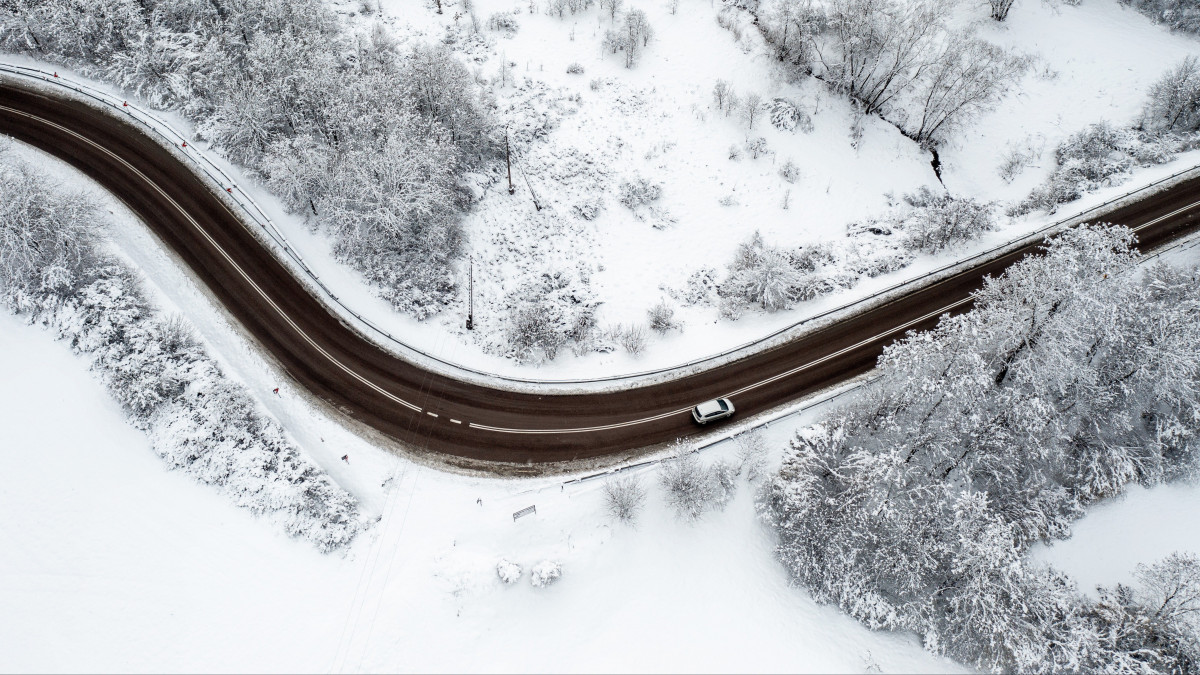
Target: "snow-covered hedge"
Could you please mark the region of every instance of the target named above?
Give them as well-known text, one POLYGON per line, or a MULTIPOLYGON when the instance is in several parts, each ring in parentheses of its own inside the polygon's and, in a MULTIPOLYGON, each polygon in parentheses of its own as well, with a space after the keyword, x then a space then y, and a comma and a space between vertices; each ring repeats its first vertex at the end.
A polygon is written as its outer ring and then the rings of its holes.
POLYGON ((1039 209, 1053 213, 1060 205, 1077 200, 1090 191, 1123 182, 1134 168, 1165 163, 1173 159, 1181 141, 1173 136, 1161 136, 1137 130, 1118 128, 1106 122, 1101 122, 1071 136, 1060 144, 1055 151, 1056 168, 1046 182, 1032 191, 1029 196, 1009 209, 1009 215, 1022 215, 1039 209))
POLYGON ((264 415, 242 386, 230 381, 194 337, 190 326, 180 319, 165 316, 150 305, 134 272, 93 245, 101 226, 95 209, 85 195, 71 194, 28 166, 0 161, 0 261, 0 302, 32 324, 42 325, 91 362, 91 368, 129 415, 132 424, 148 433, 154 449, 168 465, 228 494, 238 505, 275 518, 289 534, 307 539, 324 552, 345 546, 365 527, 355 500, 298 451, 277 423, 264 415))
POLYGON ((244 0, 213 2, 197 0, 18 0, 0 6, 0 48, 66 64, 135 93, 156 106, 177 111, 194 122, 198 133, 265 182, 294 212, 310 216, 334 235, 338 258, 365 273, 397 309, 424 319, 452 300, 457 288, 449 264, 462 248, 458 217, 465 201, 458 177, 496 152, 490 121, 469 72, 443 47, 418 45, 402 51, 381 24, 361 35, 342 25, 322 0, 244 0))
POLYGON ((1200 469, 1200 272, 1157 266, 1136 274, 1132 232, 1123 227, 1079 227, 1050 242, 1045 255, 1028 257, 977 293, 973 312, 943 319, 936 329, 909 337, 886 351, 877 368, 882 380, 847 410, 794 436, 780 469, 764 491, 760 508, 779 535, 778 554, 790 573, 820 601, 834 603, 873 629, 915 630, 928 648, 981 668, 1009 672, 1191 672, 1200 657, 1193 612, 1159 612, 1172 597, 1200 597, 1200 581, 1195 562, 1175 561, 1146 578, 1191 572, 1191 580, 1165 593, 1116 591, 1090 601, 1061 573, 1034 565, 1025 554, 1033 543, 1069 535, 1071 523, 1095 502, 1120 495, 1128 485, 1195 477, 1200 469))
POLYGON ((1200 4, 1193 0, 1120 0, 1122 4, 1132 6, 1155 21, 1167 25, 1174 30, 1178 30, 1193 33, 1200 33, 1200 4))

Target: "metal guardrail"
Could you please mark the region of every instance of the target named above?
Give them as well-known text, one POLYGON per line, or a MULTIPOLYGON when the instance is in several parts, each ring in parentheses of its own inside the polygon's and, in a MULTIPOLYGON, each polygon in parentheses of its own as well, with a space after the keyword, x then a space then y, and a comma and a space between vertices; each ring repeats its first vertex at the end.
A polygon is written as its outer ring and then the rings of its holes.
POLYGON ((1012 240, 942 266, 919 277, 900 282, 865 297, 802 319, 766 335, 717 353, 672 366, 626 374, 583 379, 541 379, 506 376, 454 363, 410 345, 386 331, 342 302, 308 265, 255 200, 200 150, 187 143, 187 138, 162 119, 118 97, 95 87, 38 68, 0 63, 0 71, 64 87, 118 110, 185 153, 199 171, 223 189, 250 221, 259 226, 320 290, 325 300, 387 341, 401 348, 454 370, 501 381, 524 384, 562 385, 613 382, 663 374, 728 357, 736 353, 768 342, 789 331, 845 310, 864 305, 884 295, 907 287, 919 285, 923 280, 975 260, 987 258, 1024 239, 1031 239, 1116 203, 1197 170, 1200 166, 1185 169, 1066 218, 1044 226, 1012 240))

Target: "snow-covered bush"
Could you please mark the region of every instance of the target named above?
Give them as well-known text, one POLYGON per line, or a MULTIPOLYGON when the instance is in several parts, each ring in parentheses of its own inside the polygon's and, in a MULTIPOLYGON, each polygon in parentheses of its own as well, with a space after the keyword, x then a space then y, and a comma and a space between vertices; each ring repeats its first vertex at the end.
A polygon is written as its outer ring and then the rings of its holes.
MULTIPOLYGON (((1092 503, 1121 494, 1129 484, 1196 477, 1200 432, 1200 270, 1183 271, 1163 265, 1135 271, 1134 235, 1122 227, 1082 226, 1048 242, 1044 255, 1027 257, 977 292, 971 313, 942 319, 936 329, 910 336, 885 350, 876 372, 882 377, 861 400, 817 426, 798 432, 785 452, 782 468, 767 485, 759 507, 779 535, 778 554, 790 573, 820 601, 834 603, 873 629, 917 631, 929 648, 978 668, 1010 672, 1087 671, 1143 672, 1176 668, 1179 643, 1158 639, 1122 618, 1162 602, 1161 581, 1146 582, 1148 600, 1087 600, 1063 575, 1037 566, 1025 554, 1033 543, 1069 535, 1071 523, 1092 503)), ((1170 586, 1194 588, 1187 563, 1154 575, 1170 586)))
POLYGON ((540 588, 546 587, 552 585, 560 579, 562 575, 562 568, 559 562, 548 560, 544 560, 532 566, 530 577, 531 584, 535 587, 540 588))
POLYGON ((275 421, 266 417, 241 385, 233 384, 194 338, 192 331, 179 317, 165 317, 150 306, 136 273, 94 246, 100 228, 95 204, 86 196, 59 189, 50 178, 28 166, 0 161, 0 302, 32 324, 43 325, 90 362, 93 371, 126 412, 134 426, 148 433, 153 450, 171 467, 218 488, 240 506, 274 518, 290 535, 306 538, 323 552, 345 547, 364 527, 356 501, 302 454, 275 421))
POLYGON ((648 340, 645 328, 638 324, 632 324, 626 328, 622 328, 618 327, 618 340, 623 349, 630 355, 637 356, 644 352, 648 340))
POLYGON ((774 98, 768 106, 769 117, 773 126, 783 131, 794 131, 798 130, 804 133, 811 133, 814 129, 811 117, 796 104, 786 99, 780 98, 774 98))
POLYGON ((1015 0, 988 0, 988 4, 990 9, 990 16, 997 21, 1005 21, 1011 8, 1015 0))
POLYGON ((1172 29, 1192 33, 1200 33, 1200 6, 1193 0, 1121 0, 1122 4, 1132 6, 1155 21, 1167 25, 1172 29))
POLYGON ((158 0, 81 3, 70 0, 20 1, 0 11, 0 48, 71 66, 88 76, 103 79, 138 95, 155 106, 179 112, 196 125, 197 133, 268 185, 293 212, 306 214, 332 233, 338 258, 364 273, 396 308, 422 319, 442 309, 457 293, 450 263, 461 252, 458 219, 465 205, 459 191, 458 176, 497 155, 490 117, 469 72, 443 45, 417 46, 402 51, 382 25, 362 35, 342 26, 329 6, 320 0, 217 2, 158 0))
POLYGON ((718 494, 713 473, 701 463, 695 451, 681 442, 676 448, 676 456, 663 462, 660 467, 659 478, 667 502, 675 511, 678 518, 685 521, 695 521, 707 510, 713 507, 718 494))
POLYGON ((618 202, 630 209, 636 211, 639 207, 647 205, 660 199, 662 194, 662 185, 642 177, 638 177, 630 181, 623 181, 619 187, 618 202))
POLYGON ((519 30, 519 24, 515 16, 510 12, 499 12, 491 15, 486 22, 486 26, 488 30, 496 32, 503 32, 509 37, 515 35, 519 30))
MULTIPOLYGON (((979 202, 971 198, 956 198, 945 192, 934 192, 927 187, 923 187, 915 193, 903 196, 909 208, 895 213, 884 219, 872 221, 870 226, 901 234, 903 246, 909 250, 927 253, 936 253, 956 245, 976 239, 995 227, 993 205, 979 202)), ((861 231, 862 226, 850 226, 861 231)))
POLYGON ((1194 132, 1200 129, 1200 59, 1194 56, 1189 56, 1162 76, 1151 88, 1148 101, 1143 112, 1142 123, 1144 128, 1157 132, 1194 132))
POLYGON ((1136 130, 1117 128, 1105 122, 1095 124, 1063 141, 1055 151, 1056 168, 1046 182, 1032 191, 1024 200, 1009 208, 1009 215, 1021 215, 1040 209, 1053 213, 1062 204, 1077 200, 1086 192, 1121 182, 1135 167, 1165 163, 1174 157, 1177 142, 1167 137, 1157 137, 1136 130))
POLYGON ((789 157, 779 168, 779 175, 787 182, 793 184, 799 180, 802 174, 801 170, 797 164, 789 157))
POLYGON ((520 564, 511 561, 507 559, 501 559, 497 564, 496 569, 497 575, 503 583, 510 585, 518 581, 522 575, 523 570, 520 564))
POLYGON ((720 285, 720 293, 723 297, 737 300, 745 304, 756 304, 771 312, 789 308, 796 302, 809 300, 853 283, 847 276, 835 269, 836 258, 831 247, 823 245, 807 246, 788 251, 768 245, 757 231, 747 241, 740 245, 728 269, 727 279, 720 285))
POLYGON ((646 489, 639 479, 635 475, 621 478, 611 478, 606 481, 603 487, 603 494, 606 511, 611 518, 620 522, 631 524, 635 522, 643 507, 646 499, 646 489))
POLYGON ((650 328, 656 332, 663 334, 679 326, 674 319, 675 308, 664 300, 659 302, 648 311, 650 328))
POLYGON ((724 509, 736 494, 737 484, 740 468, 731 462, 720 458, 712 464, 710 468, 712 477, 713 503, 714 508, 724 509))
POLYGON ((757 137, 752 139, 748 139, 745 144, 745 149, 750 155, 752 159, 757 159, 771 152, 767 140, 763 137, 757 137))
POLYGON ((739 471, 744 470, 748 481, 755 482, 765 475, 767 464, 767 446, 765 437, 759 429, 752 429, 738 435, 735 439, 739 464, 739 471))
POLYGON ((585 70, 583 66, 577 62, 572 62, 574 63, 569 64, 566 70, 567 74, 573 74, 580 75, 584 74, 585 70))
POLYGON ((505 354, 525 363, 539 363, 555 359, 561 349, 571 343, 586 343, 596 325, 595 314, 597 304, 589 287, 579 276, 567 272, 556 271, 545 273, 533 280, 526 282, 506 296, 508 350, 505 354))

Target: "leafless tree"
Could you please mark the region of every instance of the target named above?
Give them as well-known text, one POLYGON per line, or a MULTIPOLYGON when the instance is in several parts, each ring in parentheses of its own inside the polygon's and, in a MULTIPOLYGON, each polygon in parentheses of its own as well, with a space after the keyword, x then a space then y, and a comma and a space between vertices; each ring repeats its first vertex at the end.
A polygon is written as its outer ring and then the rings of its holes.
POLYGON ((926 146, 935 145, 955 130, 979 115, 992 110, 1024 73, 1027 67, 1027 60, 1010 54, 1002 48, 978 39, 967 33, 958 33, 948 37, 937 51, 931 54, 923 76, 915 85, 920 108, 918 123, 908 132, 916 141, 926 146))
POLYGON ((1014 3, 1014 0, 989 0, 989 4, 991 13, 991 17, 997 21, 1004 21, 1014 3))
POLYGON ((1143 114, 1143 125, 1147 128, 1156 131, 1192 131, 1200 129, 1200 60, 1195 56, 1189 56, 1162 76, 1151 88, 1149 99, 1143 114))
POLYGON ((756 122, 763 112, 763 100, 760 94, 752 92, 747 94, 741 108, 742 119, 748 124, 748 128, 752 130, 756 122))
POLYGON ((609 516, 618 521, 629 524, 633 524, 643 509, 646 498, 646 489, 638 477, 633 476, 618 478, 611 478, 604 483, 603 492, 606 510, 609 516))

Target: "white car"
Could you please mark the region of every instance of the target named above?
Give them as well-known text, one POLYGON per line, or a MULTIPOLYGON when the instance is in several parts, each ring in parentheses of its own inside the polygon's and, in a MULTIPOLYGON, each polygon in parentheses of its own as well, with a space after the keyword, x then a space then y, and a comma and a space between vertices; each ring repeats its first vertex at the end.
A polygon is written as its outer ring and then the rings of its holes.
POLYGON ((719 398, 699 404, 692 409, 692 415, 695 421, 702 425, 718 420, 730 417, 734 414, 735 410, 734 406, 728 398, 719 398))

